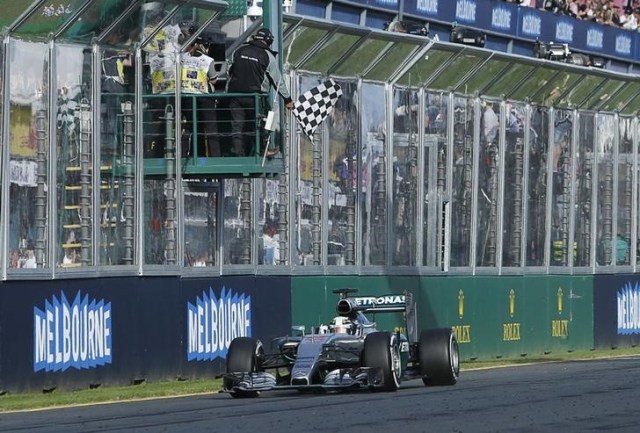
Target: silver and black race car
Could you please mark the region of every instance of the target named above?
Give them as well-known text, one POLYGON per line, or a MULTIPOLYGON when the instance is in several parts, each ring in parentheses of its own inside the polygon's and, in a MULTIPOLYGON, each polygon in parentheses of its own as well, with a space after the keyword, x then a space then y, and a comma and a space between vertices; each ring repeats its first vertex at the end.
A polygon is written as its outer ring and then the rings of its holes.
POLYGON ((417 333, 416 307, 411 294, 379 296, 351 296, 357 289, 334 289, 340 296, 336 309, 338 316, 334 319, 331 326, 322 325, 309 335, 289 336, 275 338, 268 353, 260 340, 250 337, 238 337, 231 342, 227 355, 226 373, 223 377, 224 390, 234 397, 257 397, 261 391, 276 390, 304 390, 333 391, 355 389, 364 389, 386 391, 396 391, 403 380, 422 379, 425 386, 454 385, 459 379, 459 351, 456 337, 450 328, 435 328, 417 333), (378 331, 375 323, 366 318, 365 313, 403 313, 406 325, 403 332, 378 331))

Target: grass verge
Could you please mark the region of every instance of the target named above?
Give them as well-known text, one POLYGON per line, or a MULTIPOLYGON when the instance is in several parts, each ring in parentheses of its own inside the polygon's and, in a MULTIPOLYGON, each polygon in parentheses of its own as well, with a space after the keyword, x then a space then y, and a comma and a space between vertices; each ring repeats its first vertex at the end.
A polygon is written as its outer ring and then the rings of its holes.
MULTIPOLYGON (((152 383, 147 381, 137 385, 125 386, 103 387, 73 391, 62 391, 56 390, 46 393, 21 393, 17 394, 7 393, 0 396, 0 413, 4 412, 34 410, 67 406, 114 402, 202 394, 212 394, 220 391, 222 384, 221 378, 213 380, 181 380, 152 383)), ((461 366, 462 372, 477 369, 523 364, 607 358, 622 356, 640 356, 640 347, 607 350, 600 350, 554 353, 546 355, 524 356, 517 358, 486 360, 462 361, 461 366)))

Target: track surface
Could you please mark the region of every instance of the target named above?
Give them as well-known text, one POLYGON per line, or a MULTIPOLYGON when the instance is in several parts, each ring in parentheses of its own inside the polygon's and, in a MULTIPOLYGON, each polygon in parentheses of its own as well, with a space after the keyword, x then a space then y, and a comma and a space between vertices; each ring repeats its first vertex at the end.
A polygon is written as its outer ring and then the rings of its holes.
POLYGON ((235 399, 223 394, 80 407, 0 415, 0 432, 223 432, 251 432, 268 433, 293 432, 362 433, 473 432, 640 432, 640 357, 602 360, 564 362, 463 372, 459 383, 453 387, 425 388, 420 380, 403 383, 402 389, 395 393, 304 394, 288 392, 265 393, 257 399, 235 399))

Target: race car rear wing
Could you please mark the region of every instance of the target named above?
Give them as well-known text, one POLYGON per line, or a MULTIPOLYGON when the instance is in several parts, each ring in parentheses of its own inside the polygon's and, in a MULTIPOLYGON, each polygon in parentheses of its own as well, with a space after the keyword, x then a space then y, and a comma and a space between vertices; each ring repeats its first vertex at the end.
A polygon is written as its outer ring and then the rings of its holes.
POLYGON ((417 342, 417 319, 416 304, 411 293, 385 295, 381 296, 349 296, 350 293, 356 292, 356 289, 337 289, 333 293, 340 293, 341 298, 337 306, 337 310, 338 314, 348 317, 356 312, 369 313, 404 313, 404 317, 406 323, 407 337, 410 343, 417 342))

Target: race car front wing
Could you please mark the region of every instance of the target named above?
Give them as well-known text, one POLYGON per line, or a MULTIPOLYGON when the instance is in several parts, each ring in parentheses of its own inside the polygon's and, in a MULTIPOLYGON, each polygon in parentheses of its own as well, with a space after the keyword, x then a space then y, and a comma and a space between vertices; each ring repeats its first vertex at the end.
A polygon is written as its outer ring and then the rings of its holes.
POLYGON ((354 389, 369 389, 376 388, 383 385, 383 373, 382 368, 364 367, 353 369, 341 369, 332 371, 327 374, 322 383, 310 383, 304 378, 292 379, 289 384, 278 384, 276 376, 268 372, 240 373, 228 373, 223 376, 227 379, 229 379, 229 383, 224 391, 231 392, 261 391, 280 390, 311 390, 324 391, 354 389))

